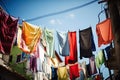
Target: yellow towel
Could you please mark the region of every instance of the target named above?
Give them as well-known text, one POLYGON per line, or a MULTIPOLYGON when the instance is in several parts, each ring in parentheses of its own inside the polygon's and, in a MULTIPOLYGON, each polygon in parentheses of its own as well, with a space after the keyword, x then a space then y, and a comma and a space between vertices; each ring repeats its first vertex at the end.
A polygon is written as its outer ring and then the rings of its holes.
POLYGON ((68 74, 67 69, 66 67, 59 67, 58 70, 58 80, 68 80, 69 78, 68 74))

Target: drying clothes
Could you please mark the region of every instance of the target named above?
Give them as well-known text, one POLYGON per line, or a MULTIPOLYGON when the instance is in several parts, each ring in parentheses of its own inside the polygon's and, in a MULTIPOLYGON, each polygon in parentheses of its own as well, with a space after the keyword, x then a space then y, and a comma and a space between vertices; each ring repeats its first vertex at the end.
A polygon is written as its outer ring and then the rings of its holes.
POLYGON ((22 37, 22 29, 20 28, 21 26, 18 28, 17 39, 17 44, 18 48, 20 48, 23 52, 27 52, 28 54, 29 50, 28 47, 25 43, 25 42, 22 37))
POLYGON ((81 68, 80 73, 80 79, 78 80, 84 80, 85 78, 83 70, 81 68))
POLYGON ((87 77, 87 71, 86 62, 84 60, 81 65, 83 71, 85 76, 86 79, 87 77))
POLYGON ((102 44, 106 45, 104 44, 108 44, 112 42, 113 38, 112 29, 111 22, 110 18, 109 18, 105 20, 100 23, 99 22, 96 26, 96 31, 98 38, 98 46, 99 48, 102 44))
POLYGON ((23 61, 27 58, 27 54, 23 52, 21 54, 21 60, 23 61))
POLYGON ((96 50, 95 45, 93 40, 93 36, 91 27, 88 28, 80 31, 79 32, 79 36, 80 40, 79 38, 80 50, 80 59, 82 59, 82 57, 88 58, 92 56, 92 51, 95 51, 96 50))
POLYGON ((74 64, 74 65, 69 66, 70 74, 70 80, 74 80, 79 77, 79 73, 78 64, 74 64))
POLYGON ((44 31, 44 35, 46 43, 46 50, 47 54, 51 57, 55 57, 55 53, 53 52, 55 51, 54 48, 54 34, 52 30, 45 29, 44 31))
POLYGON ((32 56, 30 56, 30 70, 34 72, 38 71, 37 70, 37 61, 36 57, 32 56))
POLYGON ((44 56, 45 52, 43 47, 41 43, 39 43, 38 47, 37 45, 37 49, 36 53, 40 56, 38 57, 37 58, 37 64, 40 64, 38 65, 37 66, 37 71, 43 71, 42 66, 43 61, 44 63, 44 56))
MULTIPOLYGON (((38 42, 40 39, 42 32, 41 28, 37 26, 31 24, 24 21, 22 23, 22 38, 24 41, 24 43, 22 44, 26 43, 24 44, 28 47, 28 51, 25 52, 27 53, 31 53, 36 51, 36 46, 38 42)), ((24 45, 22 45, 20 46, 24 46, 24 45)), ((25 47, 21 47, 23 48, 25 47)), ((24 50, 25 49, 23 49, 23 50, 24 50)))
POLYGON ((87 73, 87 77, 90 77, 91 75, 91 71, 90 64, 88 64, 86 65, 87 73))
POLYGON ((13 46, 15 40, 18 27, 18 19, 15 18, 7 14, 2 10, 0 12, 0 53, 4 54, 8 54, 6 55, 10 54, 12 46, 13 46))
POLYGON ((71 64, 77 62, 78 58, 77 60, 77 44, 76 31, 72 32, 68 32, 68 38, 70 47, 70 51, 69 56, 66 56, 65 59, 65 64, 68 65, 66 64, 71 64))
POLYGON ((59 53, 60 55, 65 56, 69 56, 69 44, 68 37, 68 33, 58 32, 57 33, 58 41, 59 53))
POLYGON ((58 80, 57 69, 58 68, 51 67, 52 73, 52 80, 58 80))
POLYGON ((93 56, 89 58, 90 71, 91 76, 92 75, 97 73, 97 71, 95 61, 95 56, 93 56))
POLYGON ((108 59, 111 59, 109 58, 113 56, 110 54, 111 46, 107 46, 105 49, 107 56, 108 59))
POLYGON ((34 80, 45 80, 43 79, 44 77, 44 73, 42 72, 38 72, 34 73, 34 80))
POLYGON ((100 67, 104 62, 104 59, 103 50, 100 50, 97 56, 96 55, 95 63, 96 61, 96 65, 99 69, 100 67))
POLYGON ((81 77, 74 79, 77 80, 85 80, 85 76, 83 70, 81 68, 79 72, 80 76, 81 77))
POLYGON ((68 71, 67 73, 67 68, 65 67, 58 67, 58 72, 57 70, 58 76, 58 80, 68 80, 69 78, 68 71))

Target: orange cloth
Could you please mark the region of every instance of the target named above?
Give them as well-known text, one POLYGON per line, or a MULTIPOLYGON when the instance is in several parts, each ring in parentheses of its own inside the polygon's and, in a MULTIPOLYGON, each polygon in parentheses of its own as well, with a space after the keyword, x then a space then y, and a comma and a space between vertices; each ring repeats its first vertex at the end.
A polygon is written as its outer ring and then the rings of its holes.
POLYGON ((42 29, 41 31, 40 27, 30 24, 24 21, 22 24, 22 34, 19 28, 18 35, 19 35, 18 38, 19 40, 21 37, 21 41, 18 41, 19 45, 17 46, 20 47, 24 52, 29 53, 31 53, 36 51, 36 46, 39 40, 42 33, 42 29), (22 36, 20 36, 21 33, 22 36))
POLYGON ((111 24, 111 20, 109 18, 105 20, 106 21, 101 22, 96 25, 96 31, 98 38, 98 47, 99 47, 103 44, 109 44, 113 39, 112 28, 111 24))

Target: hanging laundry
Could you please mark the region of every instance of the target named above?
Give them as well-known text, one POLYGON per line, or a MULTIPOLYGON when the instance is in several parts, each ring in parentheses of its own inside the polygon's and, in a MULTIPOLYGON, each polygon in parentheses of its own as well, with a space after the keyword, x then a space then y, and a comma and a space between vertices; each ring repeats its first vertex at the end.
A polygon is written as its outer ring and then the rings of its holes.
POLYGON ((101 22, 96 25, 96 31, 98 38, 98 47, 100 47, 103 43, 105 45, 111 43, 113 39, 112 29, 111 22, 110 18, 107 19, 101 22))
POLYGON ((54 35, 52 30, 44 29, 44 35, 46 43, 46 50, 47 54, 51 57, 55 57, 55 53, 53 52, 55 51, 54 48, 54 35))
POLYGON ((90 71, 90 74, 93 75, 97 73, 97 71, 95 61, 95 56, 93 56, 89 58, 90 71))
POLYGON ((74 65, 69 66, 70 74, 70 80, 74 80, 79 77, 79 73, 78 64, 74 64, 74 65))
POLYGON ((88 58, 92 56, 93 55, 92 52, 93 51, 97 50, 96 49, 93 39, 93 36, 91 27, 88 28, 80 31, 79 30, 79 35, 80 41, 79 39, 80 49, 80 59, 82 59, 82 57, 88 58))
POLYGON ((111 56, 112 58, 112 54, 110 54, 111 46, 107 46, 105 49, 107 56, 107 57, 109 60, 111 56))
POLYGON ((65 67, 58 67, 58 72, 57 70, 58 76, 58 80, 69 80, 69 76, 67 70, 67 68, 65 67))
POLYGON ((27 58, 27 54, 23 52, 21 54, 21 61, 23 61, 27 58))
POLYGON ((22 37, 21 37, 23 40, 20 46, 20 49, 21 47, 23 51, 27 53, 31 53, 36 51, 36 46, 38 42, 40 39, 42 33, 42 29, 41 31, 40 27, 33 25, 24 21, 22 23, 22 37))
POLYGON ((11 49, 15 41, 17 31, 18 27, 18 19, 14 18, 14 17, 9 15, 2 10, 0 12, 0 53, 9 55, 11 51, 11 49))
POLYGON ((65 64, 68 65, 66 64, 71 64, 77 62, 78 58, 77 60, 77 44, 76 31, 72 32, 68 32, 68 38, 70 47, 70 51, 69 56, 66 56, 65 59, 65 64))
POLYGON ((37 65, 38 63, 37 67, 37 71, 43 71, 42 66, 43 61, 44 63, 44 56, 45 52, 43 47, 41 43, 37 42, 40 44, 37 46, 37 49, 36 53, 40 56, 38 57, 37 58, 37 65))
POLYGON ((85 80, 85 76, 82 68, 80 64, 79 63, 79 68, 78 66, 79 72, 79 76, 80 74, 79 78, 74 79, 77 80, 85 80))
POLYGON ((52 80, 58 80, 57 69, 58 68, 51 67, 52 73, 52 80))
POLYGON ((43 72, 38 72, 34 73, 34 80, 44 80, 44 76, 43 72))
POLYGON ((87 73, 87 77, 90 77, 91 75, 91 71, 90 64, 88 64, 86 65, 87 73))
POLYGON ((68 33, 61 32, 57 32, 58 41, 59 53, 60 55, 65 56, 69 56, 69 44, 68 37, 68 33))
POLYGON ((38 71, 37 70, 37 64, 36 57, 34 56, 30 56, 30 70, 34 72, 38 71))
POLYGON ((86 80, 88 75, 87 72, 86 62, 84 60, 81 64, 81 66, 85 76, 85 78, 86 80))
POLYGON ((103 50, 102 51, 101 49, 96 57, 95 61, 96 63, 97 68, 101 68, 99 67, 104 63, 104 59, 103 50))

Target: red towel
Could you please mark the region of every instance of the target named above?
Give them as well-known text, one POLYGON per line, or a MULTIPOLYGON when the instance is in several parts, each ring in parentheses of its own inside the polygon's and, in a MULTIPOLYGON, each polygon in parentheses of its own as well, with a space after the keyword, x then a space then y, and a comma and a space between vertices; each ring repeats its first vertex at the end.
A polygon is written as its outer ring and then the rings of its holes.
POLYGON ((102 44, 107 44, 111 43, 111 42, 113 39, 112 28, 111 24, 111 20, 109 18, 104 21, 96 25, 96 31, 98 38, 98 44, 99 48, 102 44))
POLYGON ((69 67, 70 73, 70 79, 72 80, 76 80, 74 79, 79 77, 79 73, 78 64, 75 64, 69 67))
POLYGON ((67 55, 65 58, 65 64, 67 65, 68 64, 72 64, 76 62, 77 62, 77 44, 76 31, 72 32, 68 32, 68 39, 70 48, 70 52, 68 57, 67 55))

